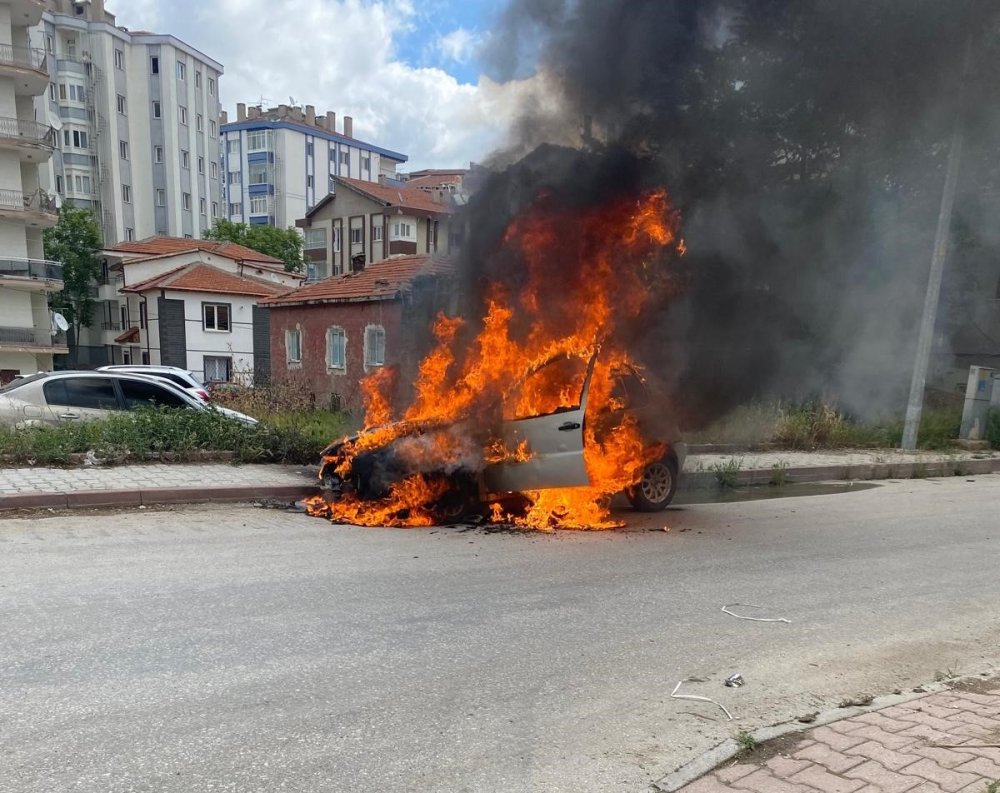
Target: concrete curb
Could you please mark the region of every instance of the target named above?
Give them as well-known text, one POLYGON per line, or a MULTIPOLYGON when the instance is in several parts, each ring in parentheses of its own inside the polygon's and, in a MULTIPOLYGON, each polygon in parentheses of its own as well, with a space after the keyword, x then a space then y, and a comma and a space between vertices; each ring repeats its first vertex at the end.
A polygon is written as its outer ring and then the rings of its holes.
MULTIPOLYGON (((1000 472, 1000 458, 936 461, 830 465, 741 470, 732 472, 731 481, 732 486, 744 486, 786 483, 802 483, 838 480, 860 480, 903 479, 978 475, 1000 472)), ((720 474, 714 471, 685 471, 679 479, 678 486, 681 491, 718 488, 720 474)))
MULTIPOLYGON (((811 723, 802 723, 795 720, 757 729, 750 734, 758 744, 788 735, 808 731, 812 729, 868 712, 874 712, 949 689, 959 680, 924 685, 920 693, 892 694, 875 698, 871 705, 829 709, 820 713, 811 723)), ((729 738, 652 784, 653 789, 662 793, 673 793, 721 765, 735 758, 741 749, 734 738, 729 738)))
POLYGON ((318 487, 310 485, 227 485, 223 486, 140 488, 109 490, 91 490, 49 493, 29 493, 0 496, 0 513, 6 510, 40 508, 121 507, 132 507, 171 504, 216 502, 248 502, 269 498, 293 501, 318 494, 318 487))

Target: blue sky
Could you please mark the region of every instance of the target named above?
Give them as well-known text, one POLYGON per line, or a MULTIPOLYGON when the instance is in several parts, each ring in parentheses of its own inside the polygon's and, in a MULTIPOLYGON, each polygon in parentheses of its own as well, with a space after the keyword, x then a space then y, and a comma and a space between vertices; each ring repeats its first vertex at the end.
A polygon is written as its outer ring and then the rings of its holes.
POLYGON ((525 79, 498 84, 484 75, 479 52, 503 3, 493 0, 177 0, 106 0, 107 7, 125 27, 173 34, 223 64, 226 70, 219 87, 224 109, 233 113, 237 102, 256 103, 262 96, 273 105, 293 98, 298 104, 314 104, 319 112, 331 110, 354 117, 355 137, 409 155, 408 168, 468 166, 470 161, 483 161, 494 148, 503 144, 520 102, 541 90, 529 67, 525 79))

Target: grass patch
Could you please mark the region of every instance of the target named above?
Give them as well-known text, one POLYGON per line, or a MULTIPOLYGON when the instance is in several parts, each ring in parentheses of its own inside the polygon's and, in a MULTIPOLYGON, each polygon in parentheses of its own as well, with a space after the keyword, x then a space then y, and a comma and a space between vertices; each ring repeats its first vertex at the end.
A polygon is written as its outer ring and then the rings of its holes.
POLYGON ((65 465, 70 455, 93 451, 96 458, 122 462, 147 458, 152 455, 168 454, 178 460, 191 459, 201 451, 232 452, 236 461, 311 464, 316 462, 323 447, 342 431, 345 423, 339 414, 329 414, 316 411, 262 421, 257 426, 248 426, 213 411, 175 410, 164 408, 144 408, 138 410, 114 414, 106 419, 53 426, 35 426, 19 429, 0 427, 0 453, 16 464, 45 465, 65 465))
POLYGON ((772 473, 769 482, 770 485, 778 487, 782 487, 786 484, 787 478, 787 471, 790 465, 785 461, 778 461, 771 466, 772 473))
POLYGON ((722 462, 714 464, 708 469, 714 473, 718 485, 720 489, 731 489, 736 487, 738 483, 738 472, 742 469, 743 459, 734 457, 722 462))
POLYGON ((739 748, 736 757, 740 759, 744 759, 751 754, 758 748, 759 744, 752 734, 745 729, 741 729, 734 738, 739 748))

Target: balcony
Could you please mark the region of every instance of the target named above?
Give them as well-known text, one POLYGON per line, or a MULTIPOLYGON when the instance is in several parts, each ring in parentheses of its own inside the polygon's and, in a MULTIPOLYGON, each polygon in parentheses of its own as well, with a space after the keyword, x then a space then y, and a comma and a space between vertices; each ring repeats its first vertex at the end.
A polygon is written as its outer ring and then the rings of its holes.
POLYGON ((42 227, 55 226, 58 220, 58 210, 55 197, 40 190, 30 193, 12 190, 0 190, 0 218, 21 222, 29 226, 42 227))
POLYGON ((0 262, 0 286, 15 288, 20 290, 49 292, 60 291, 63 287, 63 267, 60 263, 46 260, 2 258, 0 262))
POLYGON ((32 121, 0 116, 0 149, 13 150, 18 152, 22 160, 38 163, 44 162, 50 158, 56 145, 56 132, 51 126, 32 121))
POLYGON ((41 20, 43 11, 45 10, 45 3, 41 0, 5 0, 10 9, 10 22, 12 27, 32 27, 38 24, 41 20))
POLYGON ((64 354, 68 352, 67 341, 64 333, 60 332, 53 334, 51 330, 44 328, 0 327, 0 349, 9 352, 45 353, 64 354))
POLYGON ((46 91, 49 80, 47 65, 46 53, 40 49, 15 46, 8 44, 0 44, 0 77, 7 77, 14 81, 15 94, 33 96, 40 95, 46 91))

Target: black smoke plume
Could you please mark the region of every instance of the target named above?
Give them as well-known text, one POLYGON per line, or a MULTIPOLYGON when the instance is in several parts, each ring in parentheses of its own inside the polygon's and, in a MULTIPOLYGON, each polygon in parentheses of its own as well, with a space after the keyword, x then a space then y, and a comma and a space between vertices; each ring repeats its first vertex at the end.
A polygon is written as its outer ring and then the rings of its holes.
POLYGON ((864 415, 901 408, 908 383, 950 139, 956 117, 963 119, 966 149, 939 331, 939 360, 946 359, 952 333, 970 318, 968 307, 987 287, 991 299, 1000 267, 997 198, 1000 194, 1000 3, 982 0, 512 0, 498 21, 487 52, 496 77, 522 77, 537 70, 553 86, 550 98, 525 107, 512 139, 468 208, 463 276, 474 301, 485 279, 518 279, 517 265, 502 272, 484 270, 508 221, 544 189, 572 205, 595 205, 626 190, 663 185, 681 212, 688 253, 677 267, 682 293, 645 319, 633 342, 638 356, 667 381, 689 428, 754 398, 799 399, 822 395, 864 415), (968 46, 972 66, 963 77, 963 56, 968 46))

